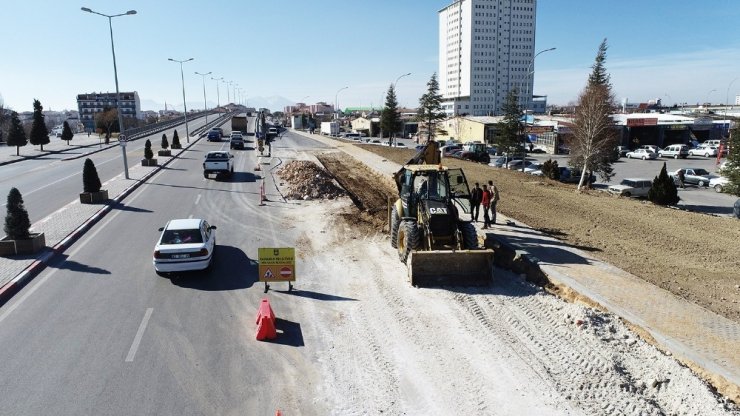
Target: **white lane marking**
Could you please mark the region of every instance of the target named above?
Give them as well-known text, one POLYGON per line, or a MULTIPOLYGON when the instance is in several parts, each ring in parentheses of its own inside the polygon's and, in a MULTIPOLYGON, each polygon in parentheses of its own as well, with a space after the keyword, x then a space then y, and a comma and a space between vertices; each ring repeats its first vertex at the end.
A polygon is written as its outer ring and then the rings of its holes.
POLYGON ((198 204, 200 200, 202 195, 200 194, 198 194, 196 199, 195 201, 195 205, 197 205, 198 204))
POLYGON ((127 362, 133 362, 134 358, 139 346, 145 330, 148 324, 148 322, 153 312, 153 308, 147 308, 143 319, 136 334, 127 356, 125 360, 127 362))

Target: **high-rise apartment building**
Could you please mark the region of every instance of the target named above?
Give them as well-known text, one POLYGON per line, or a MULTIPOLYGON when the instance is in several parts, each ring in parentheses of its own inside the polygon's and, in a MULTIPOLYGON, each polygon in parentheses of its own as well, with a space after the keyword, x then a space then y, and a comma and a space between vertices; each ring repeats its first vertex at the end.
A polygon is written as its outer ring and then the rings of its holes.
POLYGON ((458 0, 439 11, 439 68, 438 75, 444 110, 447 114, 490 115, 499 115, 507 93, 514 88, 519 89, 522 107, 531 102, 533 78, 527 75, 532 71, 535 44, 536 0, 458 0))

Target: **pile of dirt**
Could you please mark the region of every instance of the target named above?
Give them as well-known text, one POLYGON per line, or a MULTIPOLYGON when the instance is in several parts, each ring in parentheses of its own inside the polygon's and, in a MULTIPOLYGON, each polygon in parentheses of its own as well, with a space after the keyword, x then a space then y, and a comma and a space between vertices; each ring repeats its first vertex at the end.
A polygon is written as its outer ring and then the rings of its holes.
POLYGON ((311 200, 318 199, 333 199, 345 195, 344 191, 334 183, 332 176, 325 170, 313 162, 302 160, 296 160, 288 163, 276 173, 288 183, 288 191, 285 197, 291 199, 311 200))

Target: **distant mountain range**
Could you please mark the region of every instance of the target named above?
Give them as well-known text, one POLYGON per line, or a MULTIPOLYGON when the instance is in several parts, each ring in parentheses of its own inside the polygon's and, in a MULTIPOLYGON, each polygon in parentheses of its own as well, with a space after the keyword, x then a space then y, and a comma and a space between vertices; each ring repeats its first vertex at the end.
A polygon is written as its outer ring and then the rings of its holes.
MULTIPOLYGON (((249 97, 247 103, 249 107, 260 108, 267 108, 272 112, 279 111, 283 111, 284 107, 295 104, 295 102, 284 97, 278 96, 273 96, 269 97, 249 97)), ((161 103, 153 100, 141 99, 141 109, 146 110, 157 111, 165 109, 165 103, 161 103)), ((195 109, 202 109, 204 104, 203 101, 187 101, 188 110, 195 109)), ((179 111, 183 110, 182 102, 168 102, 166 104, 168 109, 173 109, 179 111)), ((207 102, 208 108, 213 108, 217 105, 216 101, 211 101, 210 96, 207 102)), ((220 104, 222 105, 227 104, 225 97, 220 97, 224 100, 220 104)))

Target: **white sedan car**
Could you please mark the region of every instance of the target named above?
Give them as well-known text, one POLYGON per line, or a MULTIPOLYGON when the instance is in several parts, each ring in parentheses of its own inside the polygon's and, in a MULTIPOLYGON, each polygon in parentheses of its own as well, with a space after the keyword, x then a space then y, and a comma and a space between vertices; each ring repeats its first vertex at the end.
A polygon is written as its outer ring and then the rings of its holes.
POLYGON ((698 146, 700 147, 693 148, 689 150, 689 155, 693 156, 697 156, 712 157, 717 156, 718 150, 716 146, 698 146))
POLYGON ((209 267, 212 261, 216 238, 215 233, 216 226, 212 226, 202 219, 175 219, 168 222, 165 227, 160 228, 161 236, 154 248, 153 257, 153 264, 156 272, 161 275, 167 273, 197 270, 203 270, 209 267))
POLYGON ((635 158, 644 160, 651 159, 656 159, 658 155, 656 153, 644 148, 639 148, 625 154, 628 159, 635 158))
POLYGON ((729 178, 720 176, 715 178, 710 179, 709 183, 709 187, 714 189, 717 193, 722 193, 725 188, 729 182, 729 178))

